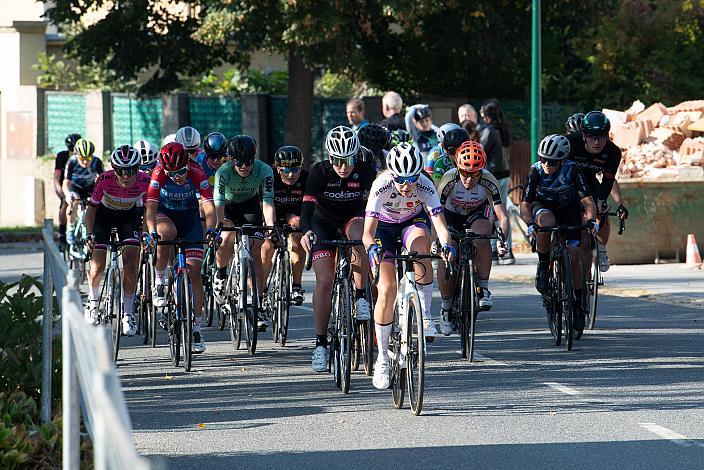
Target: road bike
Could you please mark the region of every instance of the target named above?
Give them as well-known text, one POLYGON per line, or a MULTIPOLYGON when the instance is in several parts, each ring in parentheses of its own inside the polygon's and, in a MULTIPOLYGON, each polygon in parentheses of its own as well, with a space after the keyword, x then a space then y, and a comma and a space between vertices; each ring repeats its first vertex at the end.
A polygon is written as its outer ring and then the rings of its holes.
MULTIPOLYGON (((76 219, 72 229, 73 237, 75 242, 69 246, 65 253, 68 268, 73 272, 75 277, 76 287, 80 286, 86 279, 88 270, 89 252, 86 242, 87 232, 87 228, 85 224, 85 216, 87 211, 88 199, 81 199, 77 205, 76 210, 76 219)), ((75 208, 70 207, 67 216, 70 218, 75 208)))
POLYGON ((152 297, 152 285, 155 278, 154 270, 155 256, 153 248, 143 238, 138 275, 138 281, 135 300, 137 327, 137 331, 142 337, 143 344, 149 344, 152 348, 156 347, 156 333, 157 329, 156 308, 153 304, 152 297))
POLYGON ((215 252, 215 246, 208 246, 204 253, 204 257, 201 272, 201 277, 203 288, 203 311, 204 321, 207 326, 211 327, 215 318, 217 321, 217 325, 221 331, 224 327, 224 318, 220 306, 215 298, 214 289, 214 281, 216 273, 215 252))
POLYGON ((352 369, 356 372, 361 364, 367 376, 373 375, 374 357, 373 359, 375 333, 373 311, 374 313, 374 297, 372 291, 372 282, 368 282, 365 292, 365 298, 369 306, 371 314, 369 320, 360 320, 355 317, 354 322, 354 332, 352 358, 352 369))

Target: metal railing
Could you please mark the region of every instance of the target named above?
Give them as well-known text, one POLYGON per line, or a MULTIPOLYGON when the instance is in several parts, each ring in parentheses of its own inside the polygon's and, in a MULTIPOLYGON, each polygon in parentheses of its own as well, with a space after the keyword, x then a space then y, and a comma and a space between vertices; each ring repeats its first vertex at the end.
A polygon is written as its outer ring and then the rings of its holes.
POLYGON ((146 470, 152 468, 149 461, 137 454, 132 438, 132 427, 119 380, 111 357, 110 334, 107 328, 90 325, 84 321, 82 301, 74 279, 53 238, 53 222, 46 219, 43 231, 44 247, 44 293, 43 336, 43 365, 41 415, 43 422, 50 420, 51 400, 52 295, 56 291, 61 311, 62 333, 62 402, 63 424, 63 470, 80 469, 80 411, 83 406, 85 422, 94 446, 94 467, 98 470, 109 469, 146 470))

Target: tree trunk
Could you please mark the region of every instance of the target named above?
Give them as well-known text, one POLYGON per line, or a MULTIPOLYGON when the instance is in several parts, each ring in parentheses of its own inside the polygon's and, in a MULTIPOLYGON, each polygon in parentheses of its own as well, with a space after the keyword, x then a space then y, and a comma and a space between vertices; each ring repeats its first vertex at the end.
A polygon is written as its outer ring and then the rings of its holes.
POLYGON ((313 71, 308 68, 296 51, 295 46, 289 46, 288 69, 289 74, 288 85, 288 97, 284 137, 285 145, 297 145, 302 151, 304 156, 304 168, 308 168, 310 164, 312 115, 313 111, 314 99, 313 93, 314 81, 313 71))

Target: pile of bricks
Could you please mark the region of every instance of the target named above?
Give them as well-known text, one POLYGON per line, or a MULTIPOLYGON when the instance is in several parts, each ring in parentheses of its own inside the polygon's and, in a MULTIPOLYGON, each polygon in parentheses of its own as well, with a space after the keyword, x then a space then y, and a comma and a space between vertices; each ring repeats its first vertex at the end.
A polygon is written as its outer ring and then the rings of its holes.
POLYGON ((662 174, 673 175, 679 173, 695 177, 703 171, 704 161, 704 137, 698 137, 704 135, 704 99, 684 102, 669 108, 660 103, 655 103, 647 108, 638 100, 626 111, 603 110, 611 120, 611 140, 623 150, 623 158, 619 173, 620 178, 656 176, 662 174), (701 167, 694 171, 693 167, 701 167))

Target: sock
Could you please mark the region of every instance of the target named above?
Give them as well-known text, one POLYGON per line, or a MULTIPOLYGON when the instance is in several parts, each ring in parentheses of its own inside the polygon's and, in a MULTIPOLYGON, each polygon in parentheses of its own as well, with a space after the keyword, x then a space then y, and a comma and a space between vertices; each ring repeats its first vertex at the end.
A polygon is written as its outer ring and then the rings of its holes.
POLYGON ((132 316, 134 315, 134 303, 135 295, 127 295, 123 293, 123 303, 125 315, 129 315, 132 316))
POLYGON ((388 349, 392 324, 383 325, 375 322, 375 329, 379 354, 380 362, 388 362, 388 349))
POLYGON ((327 335, 316 335, 316 349, 318 346, 322 346, 326 348, 327 348, 328 344, 328 340, 327 335))
POLYGON ((453 298, 451 297, 447 299, 443 298, 442 299, 442 309, 447 310, 451 310, 453 301, 453 298))
POLYGON ((221 268, 217 268, 217 277, 220 279, 225 279, 227 276, 227 267, 223 267, 221 268))
POLYGON ((201 331, 201 324, 202 316, 198 315, 200 316, 195 316, 194 319, 193 332, 196 333, 200 333, 201 331))
POLYGON ((292 288, 295 289, 301 289, 301 283, 294 283, 296 282, 292 283, 292 288))
POLYGON ((364 289, 356 289, 356 300, 365 297, 366 290, 364 289))
POLYGON ((66 233, 66 224, 60 224, 59 227, 59 232, 60 236, 65 237, 66 233))
POLYGON ((539 262, 542 263, 548 263, 549 261, 549 252, 543 253, 538 252, 539 262))
POLYGON ((477 278, 477 286, 485 290, 488 290, 488 284, 489 280, 487 279, 482 279, 478 277, 477 278))
POLYGON ((96 288, 91 287, 89 290, 89 299, 91 302, 95 302, 96 306, 99 299, 100 291, 100 287, 96 287, 96 288))
POLYGON ((432 322, 431 301, 432 303, 432 288, 433 284, 432 283, 424 284, 416 283, 419 294, 419 298, 421 305, 423 317, 425 319, 427 319, 432 322))
POLYGON ((166 270, 158 271, 160 270, 155 270, 156 283, 162 285, 166 284, 166 270))

